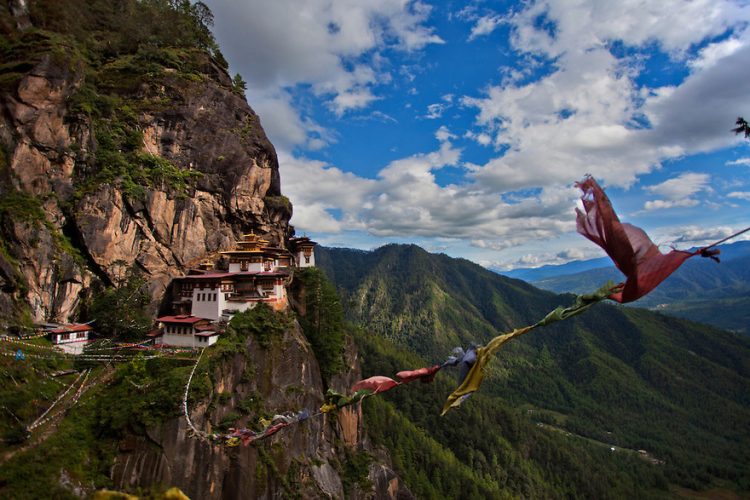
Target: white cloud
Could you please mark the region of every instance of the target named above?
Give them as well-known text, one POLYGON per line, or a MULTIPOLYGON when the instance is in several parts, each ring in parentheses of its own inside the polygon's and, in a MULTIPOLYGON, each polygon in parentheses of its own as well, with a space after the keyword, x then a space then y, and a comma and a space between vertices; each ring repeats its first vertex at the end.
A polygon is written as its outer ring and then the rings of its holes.
POLYGON ((475 133, 471 131, 467 131, 463 136, 474 141, 483 146, 489 146, 492 142, 492 138, 489 134, 485 133, 475 133))
POLYGON ((472 41, 481 36, 485 36, 491 34, 503 21, 502 17, 497 15, 484 15, 486 16, 479 17, 472 28, 467 41, 472 41))
POLYGON ((727 162, 726 165, 739 165, 750 166, 750 157, 746 158, 741 158, 736 160, 730 161, 727 162))
POLYGON ((445 142, 449 140, 455 139, 457 136, 451 133, 448 128, 443 124, 437 131, 435 135, 436 139, 440 142, 445 142))
POLYGON ((687 172, 658 184, 644 187, 645 190, 672 200, 684 199, 706 189, 710 181, 710 176, 707 174, 693 173, 687 172))
POLYGON ((705 70, 715 65, 720 60, 732 54, 744 46, 746 42, 736 37, 732 37, 726 40, 708 45, 699 51, 698 55, 687 63, 693 70, 705 70))
POLYGON ((750 192, 744 191, 743 192, 735 191, 736 192, 731 192, 726 195, 730 198, 741 199, 741 200, 750 201, 750 192))
POLYGON ((658 43, 664 50, 679 55, 692 45, 711 37, 720 35, 733 26, 741 25, 750 19, 747 7, 738 2, 717 0, 696 0, 688 2, 680 0, 664 0, 657 2, 643 2, 639 0, 548 0, 529 2, 528 7, 517 13, 511 20, 514 27, 515 44, 528 50, 556 57, 570 50, 600 46, 608 41, 619 40, 630 46, 644 46, 653 42, 658 43))
POLYGON ((347 111, 365 108, 373 101, 377 99, 368 88, 359 88, 354 90, 338 92, 332 101, 329 102, 329 106, 335 113, 339 117, 343 116, 347 111))
POLYGON ((261 117, 265 119, 271 140, 278 145, 305 146, 308 119, 287 99, 277 97, 300 85, 308 86, 319 97, 326 100, 331 110, 338 115, 366 107, 379 97, 374 90, 378 85, 390 82, 391 76, 386 69, 389 63, 381 52, 386 49, 411 52, 423 49, 426 45, 444 43, 427 24, 431 7, 419 0, 380 0, 376 2, 362 2, 355 0, 276 0, 272 2, 261 0, 245 0, 241 2, 226 0, 205 0, 215 15, 217 38, 234 71, 240 72, 248 84, 248 98, 255 109, 259 96, 277 96, 271 103, 284 112, 285 118, 277 118, 265 113, 261 117))
POLYGON ((658 184, 644 187, 645 190, 667 199, 652 200, 644 202, 644 209, 648 211, 680 207, 692 207, 698 205, 699 201, 690 197, 698 193, 709 189, 710 176, 706 174, 693 173, 687 172, 658 184))
POLYGON ((424 116, 424 118, 429 119, 436 119, 440 118, 447 107, 444 103, 434 103, 427 106, 427 112, 424 116))
POLYGON ((335 232, 359 229, 380 237, 409 236, 460 238, 486 242, 484 248, 497 248, 501 245, 518 245, 529 240, 557 235, 575 228, 573 213, 577 191, 571 188, 546 188, 532 195, 527 193, 505 201, 495 194, 485 192, 471 185, 456 185, 440 186, 436 181, 434 172, 447 166, 460 166, 460 151, 451 144, 453 136, 445 126, 435 132, 441 146, 433 152, 414 155, 393 161, 380 170, 375 179, 365 179, 320 161, 295 158, 281 152, 280 157, 282 181, 285 192, 293 202, 295 215, 292 222, 298 229, 313 232, 335 232), (340 210, 340 217, 330 216, 340 210))
MULTIPOLYGON (((730 226, 721 226, 708 228, 689 225, 669 229, 661 240, 677 246, 698 246, 710 244, 727 237, 737 232, 740 228, 734 228, 730 226)), ((746 232, 732 241, 744 240, 750 238, 746 232)))
POLYGON ((474 178, 488 188, 501 190, 561 184, 589 173, 611 185, 628 186, 640 175, 657 167, 663 160, 731 145, 736 139, 727 131, 735 119, 737 103, 750 101, 750 44, 744 30, 750 17, 750 6, 727 1, 701 0, 689 3, 669 0, 663 2, 548 0, 531 2, 508 20, 513 29, 513 46, 520 55, 534 54, 547 60, 550 70, 533 82, 520 83, 514 77, 487 88, 481 97, 464 97, 461 103, 478 109, 476 122, 503 153, 474 171, 474 178), (679 58, 697 43, 726 32, 731 26, 738 32, 730 41, 708 43, 692 61, 691 72, 684 81, 672 87, 640 88, 635 84, 640 65, 638 59, 617 57, 609 47, 614 41, 640 49, 655 43, 679 58))
POLYGON ((691 207, 695 206, 699 204, 698 200, 693 199, 675 200, 663 200, 660 199, 656 200, 652 200, 644 202, 644 209, 648 211, 673 208, 680 207, 691 207))
POLYGON ((601 252, 597 249, 593 249, 574 248, 565 251, 557 252, 536 251, 532 253, 526 253, 518 257, 511 260, 501 261, 490 261, 482 263, 485 267, 505 271, 520 268, 535 268, 546 265, 558 265, 567 263, 576 260, 584 260, 601 257, 601 252))

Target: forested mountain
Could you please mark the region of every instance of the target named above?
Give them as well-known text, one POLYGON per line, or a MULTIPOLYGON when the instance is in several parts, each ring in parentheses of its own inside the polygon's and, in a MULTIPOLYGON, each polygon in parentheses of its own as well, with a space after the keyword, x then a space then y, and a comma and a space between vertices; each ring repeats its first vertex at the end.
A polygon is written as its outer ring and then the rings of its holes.
MULTIPOLYGON (((750 341, 724 331, 635 308, 601 304, 578 317, 541 329, 507 345, 490 365, 490 374, 480 392, 449 416, 438 417, 440 406, 456 383, 443 376, 435 386, 409 387, 364 408, 378 416, 367 421, 374 436, 389 447, 406 478, 419 474, 425 460, 483 478, 488 488, 497 485, 531 496, 546 485, 556 492, 597 497, 652 493, 667 483, 695 488, 717 485, 746 491, 750 485, 750 450, 750 341), (618 447, 634 450, 644 461, 625 461, 628 453, 618 447), (414 450, 417 442, 430 444, 432 452, 414 450), (414 454, 420 457, 419 466, 408 465, 414 454)), ((486 342, 494 334, 536 322, 557 305, 571 303, 573 296, 548 293, 518 280, 505 278, 465 260, 430 254, 415 246, 388 245, 372 252, 343 249, 320 249, 316 260, 338 287, 350 319, 360 326, 365 375, 390 374, 416 364, 442 362, 454 347, 486 342)))
MULTIPOLYGON (((651 293, 632 305, 656 309, 667 314, 707 323, 739 333, 747 334, 750 319, 750 242, 744 241, 721 246, 720 265, 698 259, 688 261, 651 293)), ((565 272, 587 265, 579 262, 575 267, 560 266, 551 277, 551 269, 518 271, 513 276, 523 279, 541 288, 559 293, 584 293, 609 280, 622 281, 622 274, 610 264, 582 271, 565 272)), ((600 263, 600 259, 585 262, 600 263)))

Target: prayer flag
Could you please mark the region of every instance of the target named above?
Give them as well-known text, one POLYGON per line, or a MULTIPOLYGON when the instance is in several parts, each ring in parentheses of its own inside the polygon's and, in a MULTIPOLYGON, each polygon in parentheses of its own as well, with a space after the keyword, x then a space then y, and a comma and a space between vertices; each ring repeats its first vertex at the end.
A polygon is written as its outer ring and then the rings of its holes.
POLYGON ((694 252, 674 250, 664 255, 641 228, 625 223, 621 223, 604 191, 591 176, 576 184, 583 192, 581 197, 584 207, 585 213, 576 208, 578 232, 605 250, 620 271, 627 277, 621 289, 610 294, 609 298, 621 303, 631 302, 647 294, 671 274, 687 259, 702 252, 702 248, 694 252))
POLYGON ((426 367, 408 371, 400 371, 395 375, 400 379, 401 383, 407 383, 418 379, 423 383, 433 382, 436 373, 443 367, 438 364, 431 367, 426 367))
POLYGON ((471 367, 459 387, 450 394, 444 406, 441 414, 443 415, 449 410, 454 407, 458 407, 466 397, 477 390, 481 384, 484 376, 484 367, 493 355, 504 343, 533 329, 537 325, 533 325, 522 328, 513 330, 512 332, 500 335, 494 338, 485 346, 476 347, 476 360, 471 367))
POLYGON ((400 383, 388 377, 382 376, 374 376, 357 382, 351 389, 355 393, 360 390, 369 390, 375 394, 387 391, 400 384, 400 383))

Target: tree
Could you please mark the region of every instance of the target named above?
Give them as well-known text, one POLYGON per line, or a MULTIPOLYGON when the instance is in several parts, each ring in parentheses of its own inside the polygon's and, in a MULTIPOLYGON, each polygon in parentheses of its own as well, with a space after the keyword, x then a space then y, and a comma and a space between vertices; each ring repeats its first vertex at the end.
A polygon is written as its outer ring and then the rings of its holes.
POLYGON ((736 121, 737 127, 731 130, 736 134, 744 134, 745 139, 746 138, 750 137, 750 126, 746 120, 742 117, 738 117, 736 121))
POLYGON ((245 91, 247 87, 247 84, 239 73, 236 73, 232 80, 232 88, 233 92, 237 93, 238 95, 245 96, 245 91))
POLYGON ((344 362, 345 326, 343 309, 333 284, 327 280, 322 271, 316 268, 306 268, 297 275, 304 285, 306 301, 305 308, 305 315, 300 318, 300 323, 318 361, 323 377, 326 381, 344 368, 344 362))
POLYGON ((141 272, 135 267, 130 267, 124 272, 117 274, 114 286, 95 296, 92 302, 90 313, 97 331, 105 335, 120 339, 141 339, 148 331, 152 324, 152 318, 148 311, 150 296, 148 289, 148 282, 141 272))

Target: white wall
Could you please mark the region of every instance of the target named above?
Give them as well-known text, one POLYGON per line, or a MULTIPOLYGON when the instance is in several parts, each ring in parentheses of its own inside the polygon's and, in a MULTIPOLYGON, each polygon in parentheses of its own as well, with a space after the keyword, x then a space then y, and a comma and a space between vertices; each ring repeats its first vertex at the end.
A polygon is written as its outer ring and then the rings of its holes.
MULTIPOLYGON (((247 272, 260 272, 264 270, 262 263, 248 263, 247 268, 247 272)), ((229 272, 242 272, 240 263, 229 263, 229 272)))
POLYGON ((226 300, 220 286, 216 288, 197 288, 193 290, 191 310, 191 315, 212 320, 218 320, 221 316, 221 311, 226 308, 226 300), (214 294, 216 298, 214 300, 214 294))
POLYGON ((166 345, 182 347, 199 347, 198 342, 192 334, 173 334, 165 332, 162 337, 161 342, 166 345))
POLYGON ((309 262, 305 262, 305 256, 303 251, 299 250, 296 256, 296 260, 297 266, 301 268, 308 267, 315 267, 315 256, 313 251, 309 257, 309 262))
POLYGON ((55 333, 51 334, 52 338, 52 342, 55 344, 59 344, 75 342, 79 341, 88 340, 89 331, 85 331, 81 332, 66 332, 69 334, 69 338, 64 340, 61 337, 65 334, 59 333, 55 333))

